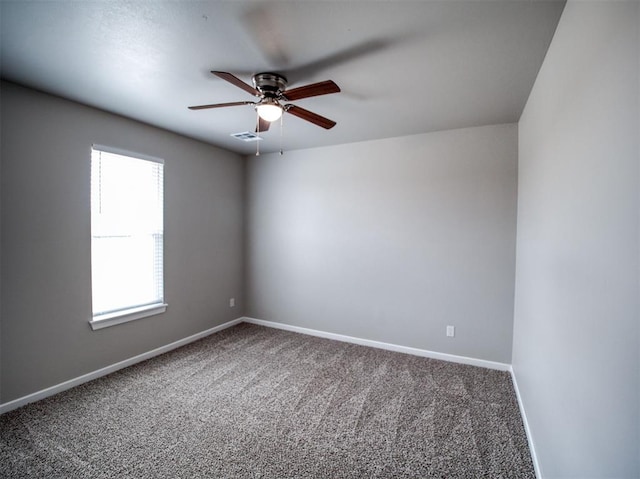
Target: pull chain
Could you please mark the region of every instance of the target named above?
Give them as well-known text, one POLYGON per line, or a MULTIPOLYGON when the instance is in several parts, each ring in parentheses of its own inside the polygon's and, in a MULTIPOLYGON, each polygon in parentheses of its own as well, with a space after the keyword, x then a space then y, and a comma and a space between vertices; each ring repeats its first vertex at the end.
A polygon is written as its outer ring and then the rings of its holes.
POLYGON ((260 156, 259 146, 260 140, 260 118, 256 108, 256 130, 257 134, 256 143, 256 156, 260 156))
POLYGON ((280 120, 280 154, 282 157, 283 153, 283 121, 284 115, 281 115, 280 120))

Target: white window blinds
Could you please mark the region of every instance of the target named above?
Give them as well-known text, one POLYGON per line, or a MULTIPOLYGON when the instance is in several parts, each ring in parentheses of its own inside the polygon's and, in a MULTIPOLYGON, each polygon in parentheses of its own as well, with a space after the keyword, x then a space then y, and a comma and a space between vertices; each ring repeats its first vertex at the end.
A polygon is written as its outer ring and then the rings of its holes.
POLYGON ((105 151, 104 147, 93 146, 91 164, 92 294, 93 318, 119 312, 126 314, 132 309, 164 303, 163 270, 163 161, 133 157, 111 151, 105 151))

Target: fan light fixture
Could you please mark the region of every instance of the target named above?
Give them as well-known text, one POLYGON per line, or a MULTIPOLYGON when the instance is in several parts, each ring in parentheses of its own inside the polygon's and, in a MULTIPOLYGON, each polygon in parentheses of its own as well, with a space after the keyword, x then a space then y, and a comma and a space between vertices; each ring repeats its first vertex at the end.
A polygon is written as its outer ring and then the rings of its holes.
POLYGON ((264 120, 270 122, 276 121, 281 117, 283 112, 282 108, 279 103, 275 100, 270 98, 264 98, 256 107, 257 112, 260 117, 264 120))
POLYGON ((336 122, 288 102, 340 92, 340 88, 331 79, 291 89, 287 88, 287 79, 282 75, 271 72, 256 73, 252 78, 253 87, 229 72, 213 71, 211 73, 259 99, 258 101, 245 101, 189 106, 189 110, 198 110, 227 107, 251 105, 256 110, 257 121, 256 132, 268 132, 271 123, 280 119, 285 112, 322 128, 329 130, 335 126, 336 122))

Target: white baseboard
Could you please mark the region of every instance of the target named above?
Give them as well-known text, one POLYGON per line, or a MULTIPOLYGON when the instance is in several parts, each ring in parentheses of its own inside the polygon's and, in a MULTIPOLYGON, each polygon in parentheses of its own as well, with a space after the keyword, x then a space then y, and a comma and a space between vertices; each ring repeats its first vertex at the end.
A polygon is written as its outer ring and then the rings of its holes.
MULTIPOLYGON (((78 377, 8 402, 0 405, 0 415, 32 402, 37 401, 132 365, 167 352, 243 322, 310 335, 345 342, 408 354, 458 363, 505 371, 511 371, 511 366, 508 364, 431 351, 332 333, 247 317, 241 317, 180 340, 78 377)), ((530 440, 530 435, 527 427, 527 436, 530 440)), ((517 399, 521 405, 519 394, 517 399)), ((524 419, 524 411, 521 407, 524 419)), ((534 465, 536 464, 534 455, 534 465)))
POLYGON ((537 479, 542 479, 543 477, 536 453, 534 440, 531 432, 522 400, 513 368, 511 366, 509 370, 511 375, 513 384, 519 407, 525 430, 530 451, 535 473, 537 479))
POLYGON ((151 358, 185 345, 235 325, 243 321, 243 318, 238 318, 185 338, 128 359, 119 362, 92 372, 22 397, 0 405, 0 415, 32 402, 40 400, 79 385, 106 375, 116 371, 151 358))
POLYGON ((334 333, 330 333, 312 329, 248 317, 243 317, 242 321, 249 323, 279 329, 345 342, 408 354, 435 359, 504 371, 510 371, 511 367, 509 364, 455 355, 426 350, 365 339, 348 336, 334 333))

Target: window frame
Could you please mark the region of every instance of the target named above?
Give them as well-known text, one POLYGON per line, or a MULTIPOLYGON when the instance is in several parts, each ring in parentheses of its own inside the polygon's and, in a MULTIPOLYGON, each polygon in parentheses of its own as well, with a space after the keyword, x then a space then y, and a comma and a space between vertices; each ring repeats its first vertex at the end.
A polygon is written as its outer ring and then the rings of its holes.
MULTIPOLYGON (((93 280, 91 283, 91 294, 92 298, 91 303, 92 315, 89 321, 92 330, 97 330, 143 318, 164 313, 168 306, 164 297, 164 187, 163 185, 162 204, 163 219, 162 236, 162 300, 154 303, 129 307, 114 311, 93 315, 93 280)), ((96 151, 128 157, 134 159, 154 162, 162 165, 163 184, 164 182, 164 167, 165 161, 159 158, 122 149, 96 144, 92 144, 90 152, 90 165, 93 160, 93 152, 96 151)), ((91 248, 92 254, 90 263, 92 271, 90 276, 93 277, 93 248, 91 248)), ((90 221, 92 221, 93 210, 90 206, 90 221)), ((93 245, 93 229, 90 238, 93 245)))

